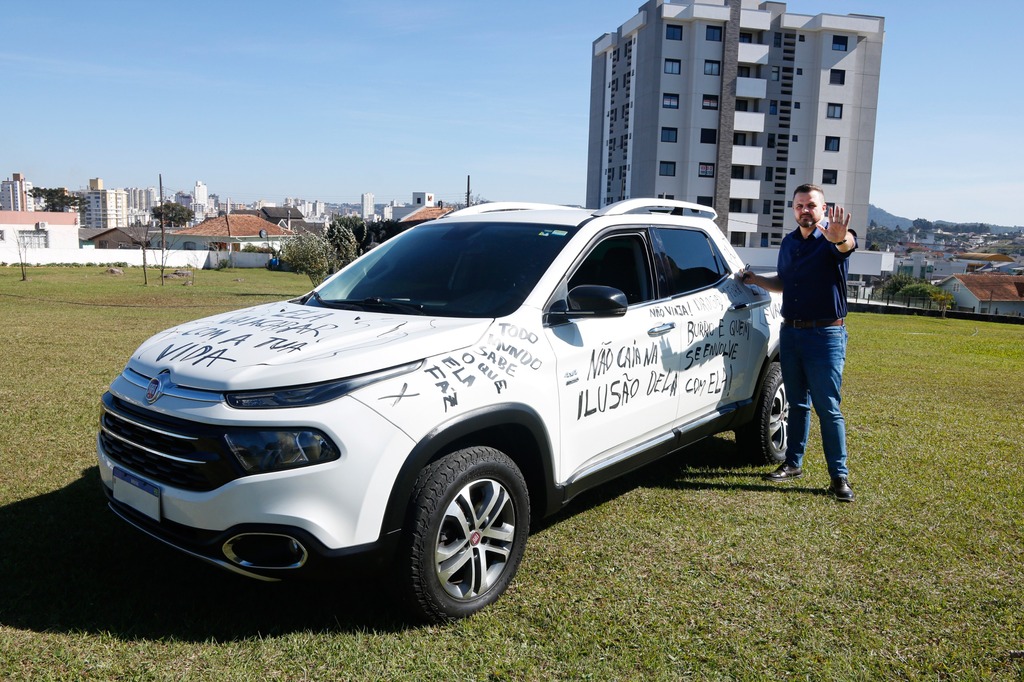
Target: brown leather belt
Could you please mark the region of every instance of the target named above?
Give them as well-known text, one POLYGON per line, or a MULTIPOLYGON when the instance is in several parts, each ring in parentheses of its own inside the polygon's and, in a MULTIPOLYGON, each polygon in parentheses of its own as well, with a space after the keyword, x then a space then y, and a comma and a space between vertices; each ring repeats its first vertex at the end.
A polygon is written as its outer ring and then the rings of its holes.
POLYGON ((843 317, 838 319, 808 320, 793 320, 783 319, 782 325, 797 328, 814 328, 836 326, 844 326, 844 321, 843 317))

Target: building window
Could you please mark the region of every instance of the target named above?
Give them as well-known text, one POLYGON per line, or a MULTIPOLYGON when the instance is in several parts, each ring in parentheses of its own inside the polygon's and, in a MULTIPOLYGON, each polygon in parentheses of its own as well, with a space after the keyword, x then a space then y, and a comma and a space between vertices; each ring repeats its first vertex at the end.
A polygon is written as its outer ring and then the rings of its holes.
POLYGON ((704 67, 704 74, 716 76, 720 75, 720 61, 712 60, 705 60, 704 67))
POLYGON ((830 85, 845 85, 845 70, 841 69, 830 69, 830 85))
POLYGON ((681 74, 681 61, 677 59, 665 59, 664 68, 664 72, 667 74, 681 74))
POLYGON ((844 52, 848 50, 848 37, 835 35, 833 38, 832 49, 835 51, 844 51, 844 52))
POLYGON ((769 106, 769 114, 774 116, 778 114, 778 101, 774 100, 771 100, 769 106))
POLYGON ((739 42, 749 44, 753 43, 753 37, 751 33, 747 32, 741 32, 739 36, 739 42))
POLYGON ((719 107, 719 96, 711 94, 704 94, 702 101, 702 108, 704 109, 717 110, 719 107))
POLYGON ((822 176, 822 184, 837 184, 838 174, 838 170, 832 169, 823 169, 822 176))
POLYGON ((722 27, 718 26, 706 26, 706 39, 709 41, 722 42, 722 27))
POLYGON ((35 248, 44 249, 49 248, 49 235, 46 230, 40 229, 38 230, 22 230, 18 231, 16 237, 19 244, 24 248, 35 248))
POLYGON ((676 25, 666 25, 666 39, 671 40, 682 41, 682 26, 676 25))
POLYGON ((711 178, 715 177, 715 165, 716 164, 712 163, 703 162, 699 164, 699 177, 706 177, 711 178))
POLYGON ((678 129, 674 127, 661 127, 661 141, 669 143, 676 143, 678 136, 678 129))
POLYGON ((841 119, 843 116, 843 104, 839 103, 828 103, 827 108, 827 118, 836 119, 841 119))
POLYGON ((767 140, 767 148, 775 148, 776 144, 776 133, 769 133, 767 140))
POLYGON ((676 163, 668 161, 661 161, 659 165, 659 176, 676 176, 676 163))
MULTIPOLYGON (((774 181, 774 168, 769 166, 764 168, 765 174, 765 181, 770 182, 774 181)), ((767 205, 767 199, 766 202, 767 205)))
POLYGON ((713 207, 714 205, 713 197, 707 196, 698 196, 695 203, 706 206, 713 207))
POLYGON ((717 133, 716 129, 701 128, 700 141, 703 144, 715 144, 717 141, 717 133))
POLYGON ((825 139, 824 150, 827 151, 836 152, 840 151, 840 138, 832 136, 826 136, 825 139))
POLYGON ((782 34, 778 32, 775 32, 773 38, 773 46, 776 48, 782 48, 782 34))
POLYGON ((772 66, 771 68, 770 81, 780 81, 780 66, 772 66))
POLYGON ((734 140, 733 142, 734 146, 747 146, 747 132, 735 132, 734 135, 734 140))
POLYGON ((771 214, 771 200, 765 199, 763 202, 762 214, 766 215, 771 214))
POLYGON ((679 95, 671 93, 664 93, 663 96, 663 108, 674 109, 679 109, 679 95))

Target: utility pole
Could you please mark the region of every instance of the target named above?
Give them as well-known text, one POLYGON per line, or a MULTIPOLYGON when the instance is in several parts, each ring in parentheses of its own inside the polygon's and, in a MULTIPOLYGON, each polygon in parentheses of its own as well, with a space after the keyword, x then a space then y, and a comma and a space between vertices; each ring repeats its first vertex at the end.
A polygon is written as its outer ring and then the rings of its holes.
POLYGON ((466 207, 468 208, 471 204, 470 181, 470 175, 467 175, 466 198, 466 207))
POLYGON ((161 265, 160 269, 161 275, 161 287, 165 284, 164 270, 166 261, 166 243, 164 217, 164 213, 162 209, 163 205, 162 173, 158 174, 159 194, 158 206, 160 207, 160 222, 161 244, 161 265))

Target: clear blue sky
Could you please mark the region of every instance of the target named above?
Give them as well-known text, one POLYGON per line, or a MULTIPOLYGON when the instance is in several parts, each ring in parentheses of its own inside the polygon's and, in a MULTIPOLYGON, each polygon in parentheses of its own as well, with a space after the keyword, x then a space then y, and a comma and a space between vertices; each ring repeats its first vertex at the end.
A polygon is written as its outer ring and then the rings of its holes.
MULTIPOLYGON (((162 173, 165 190, 189 189, 200 179, 224 200, 281 202, 286 197, 355 203, 362 192, 372 192, 378 201, 409 200, 413 191, 431 191, 448 202, 463 199, 469 174, 474 194, 490 200, 521 200, 579 204, 585 203, 591 44, 629 19, 641 4, 640 0, 452 0, 214 1, 140 2, 35 0, 3 3, 0 49, 3 101, 0 107, 0 178, 20 171, 37 186, 83 188, 91 177, 102 177, 107 187, 154 186, 162 173)), ((872 14, 887 17, 871 196, 874 205, 904 217, 1021 225, 1018 200, 1024 193, 1020 123, 1024 118, 1024 79, 1019 66, 1020 43, 1013 38, 1024 24, 1024 3, 885 0, 794 0, 786 4, 792 13, 872 14)))

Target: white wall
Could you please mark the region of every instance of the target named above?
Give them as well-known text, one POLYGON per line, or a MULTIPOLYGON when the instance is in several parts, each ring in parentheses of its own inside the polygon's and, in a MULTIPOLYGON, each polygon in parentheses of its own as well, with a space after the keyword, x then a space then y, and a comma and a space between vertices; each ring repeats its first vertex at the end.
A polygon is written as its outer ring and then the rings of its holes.
MULTIPOLYGON (((52 248, 50 249, 28 249, 25 255, 25 263, 29 265, 41 265, 70 263, 99 265, 117 263, 125 263, 135 266, 141 266, 143 257, 141 249, 84 249, 52 248)), ((229 260, 231 267, 246 268, 255 268, 264 267, 271 255, 263 253, 208 251, 169 249, 166 253, 165 267, 185 267, 205 269, 215 268, 221 260, 229 260)), ((14 265, 22 262, 16 246, 2 245, 0 249, 0 263, 14 265)), ((146 254, 146 262, 148 266, 159 266, 162 257, 161 250, 150 250, 146 254)))

